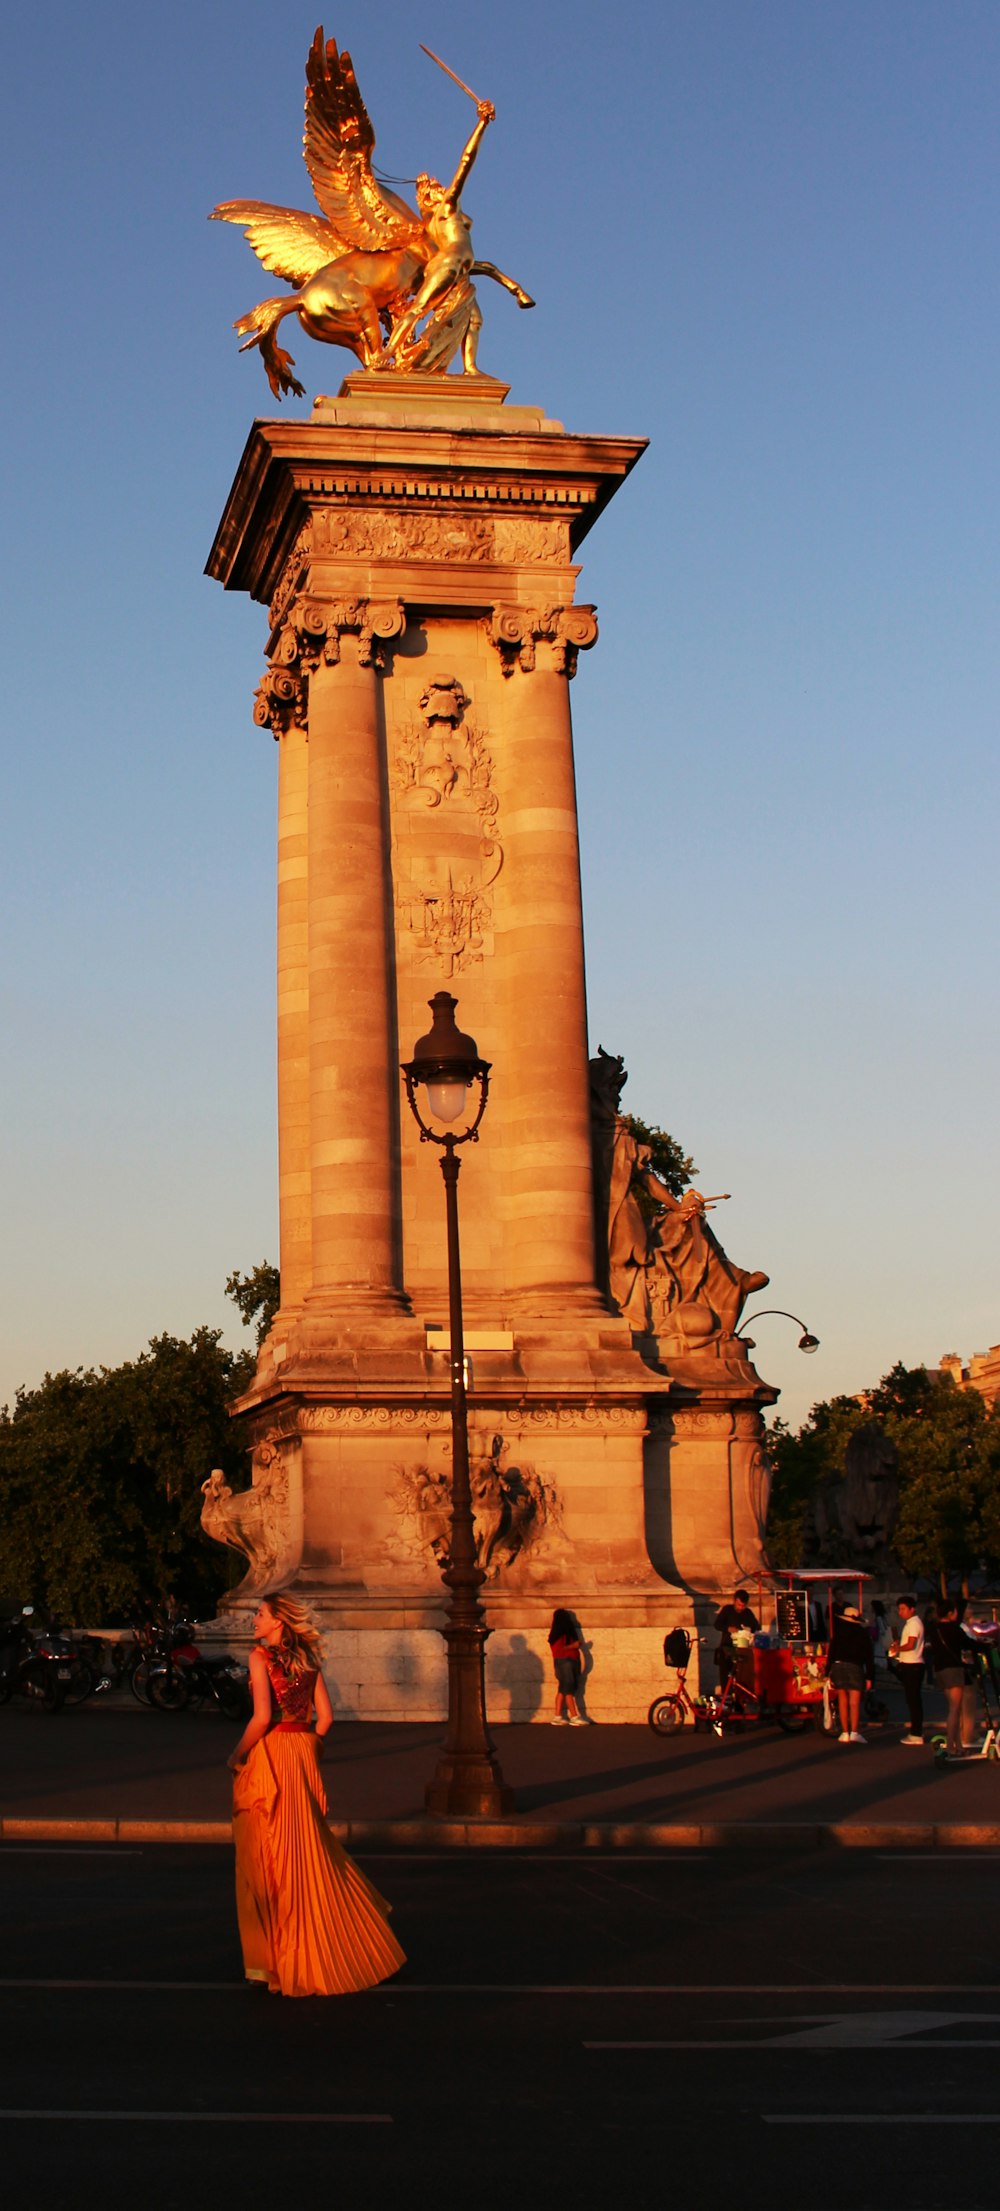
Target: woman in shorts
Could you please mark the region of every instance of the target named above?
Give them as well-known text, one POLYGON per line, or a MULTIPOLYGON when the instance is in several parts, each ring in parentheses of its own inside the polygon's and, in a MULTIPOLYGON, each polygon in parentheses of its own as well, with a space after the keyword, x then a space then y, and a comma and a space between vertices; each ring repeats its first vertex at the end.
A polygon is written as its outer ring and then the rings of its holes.
POLYGON ((874 1657, 871 1637, 857 1607, 847 1606, 842 1613, 836 1614, 828 1654, 829 1677, 836 1694, 840 1723, 839 1743, 863 1744, 866 1740, 859 1727, 862 1695, 874 1676, 874 1657))
POLYGON ((571 1613, 561 1608, 554 1612, 548 1638, 556 1679, 555 1713, 552 1724, 586 1724, 578 1709, 577 1698, 582 1671, 582 1653, 576 1621, 571 1613))
POLYGON ((926 1622, 927 1643, 937 1685, 944 1693, 947 1701, 946 1756, 950 1758, 962 1757, 962 1700, 967 1677, 963 1659, 969 1647, 962 1626, 963 1602, 950 1596, 939 1600, 936 1614, 930 1614, 926 1622))

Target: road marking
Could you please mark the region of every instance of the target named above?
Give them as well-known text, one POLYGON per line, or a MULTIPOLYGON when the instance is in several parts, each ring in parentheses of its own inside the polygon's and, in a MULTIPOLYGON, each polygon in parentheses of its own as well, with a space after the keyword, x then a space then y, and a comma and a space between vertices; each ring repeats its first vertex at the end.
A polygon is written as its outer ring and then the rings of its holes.
POLYGON ((885 2042, 866 2042, 860 2038, 854 2044, 832 2036, 810 2042, 804 2037, 763 2037, 759 2039, 583 2041, 581 2047, 592 2051, 699 2052, 741 2051, 747 2053, 758 2050, 770 2053, 777 2049, 804 2048, 856 2049, 860 2050, 906 2048, 910 2050, 947 2050, 954 2051, 991 2050, 1000 2048, 1000 2038, 928 2038, 904 2043, 900 2038, 891 2038, 885 2042))
POLYGON ((877 1862, 900 1863, 915 1863, 957 1866, 963 1868, 970 1863, 982 1862, 996 1866, 1000 1861, 1000 1852, 993 1850, 975 1851, 943 1846, 940 1850, 933 1852, 922 1852, 907 1850, 894 1853, 876 1853, 877 1862))
POLYGON ((142 1849, 129 1842, 0 1842, 0 1857, 142 1857, 142 1849))
POLYGON ((512 1847, 505 1849, 486 1847, 477 1848, 475 1853, 455 1849, 420 1852, 402 1847, 389 1851, 375 1851, 360 1843, 350 1847, 359 1862, 390 1864, 396 1869, 411 1865, 436 1865, 453 1870, 460 1864, 465 1868, 487 1865, 492 1873, 529 1866, 574 1865, 591 1872, 601 1871, 608 1875, 620 1866, 639 1864, 666 1873, 685 1867, 698 1870, 710 1868, 723 1853, 692 1848, 603 1852, 596 1849, 580 1849, 561 1852, 546 1850, 531 1852, 512 1847))
MULTIPOLYGON (((422 1997, 439 1995, 569 1997, 798 1997, 813 1998, 853 1996, 879 1997, 1000 1996, 1000 1984, 971 1984, 967 1981, 960 1984, 805 1983, 798 1984, 492 1984, 388 1982, 367 1994, 394 1999, 409 1995, 422 1997)), ((0 1977, 0 1994, 5 1990, 156 1992, 243 1992, 252 1984, 236 1979, 211 1981, 134 1979, 93 1979, 0 1977)))
POLYGON ((216 2112, 197 2110, 165 2111, 109 2110, 36 2107, 0 2109, 0 2121, 56 2121, 115 2123, 159 2123, 182 2124, 190 2123, 253 2124, 351 2124, 392 2125, 391 2115, 299 2112, 283 2111, 273 2113, 252 2111, 216 2112))
POLYGON ((1000 2013, 904 2011, 826 2014, 793 2031, 715 2039, 704 2038, 586 2041, 581 2045, 588 2050, 657 2051, 781 2050, 886 2050, 894 2048, 974 2050, 1000 2047, 998 2038, 954 2037, 928 2034, 928 2030, 997 2022, 1000 2013))
POLYGON ((1000 1996, 1000 1984, 971 1984, 967 1981, 960 1984, 859 1984, 839 1983, 777 1984, 420 1984, 408 1982, 387 1985, 379 1993, 402 1996, 443 1994, 561 1996, 666 1996, 670 1997, 791 1996, 819 1998, 826 1996, 1000 1996))
POLYGON ((958 2113, 938 2114, 921 2111, 894 2114, 878 2113, 781 2114, 761 2113, 760 2117, 765 2124, 788 2125, 880 2125, 910 2127, 917 2125, 1000 2125, 1000 2113, 958 2113))
POLYGON ((201 1997, 217 1990, 242 1990, 250 1987, 250 1981, 0 1981, 0 1988, 50 1988, 54 1990, 120 1990, 124 1988, 147 1994, 160 1990, 168 1997, 173 1994, 197 1994, 201 1997))

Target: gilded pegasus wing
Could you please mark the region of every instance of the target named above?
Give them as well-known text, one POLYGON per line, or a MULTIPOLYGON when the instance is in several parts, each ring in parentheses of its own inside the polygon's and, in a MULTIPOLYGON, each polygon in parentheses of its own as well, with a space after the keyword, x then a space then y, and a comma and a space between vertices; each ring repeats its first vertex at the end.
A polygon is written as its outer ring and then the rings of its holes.
POLYGON ((249 200, 240 200, 221 204, 211 211, 210 219, 219 219, 242 226, 246 237, 265 267, 297 287, 304 284, 343 250, 338 238, 321 216, 249 200))
POLYGON ((373 175, 374 131, 358 87, 348 51, 338 53, 334 39, 324 42, 323 26, 318 27, 306 64, 304 155, 318 202, 343 250, 395 251, 427 244, 419 218, 403 199, 382 189, 373 175))

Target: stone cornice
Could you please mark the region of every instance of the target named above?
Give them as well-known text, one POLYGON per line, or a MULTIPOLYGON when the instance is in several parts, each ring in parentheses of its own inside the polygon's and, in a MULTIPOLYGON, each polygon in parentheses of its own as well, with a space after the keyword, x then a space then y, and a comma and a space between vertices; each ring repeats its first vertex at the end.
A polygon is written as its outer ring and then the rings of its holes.
POLYGON ((444 427, 435 421, 419 427, 259 420, 250 434, 205 570, 228 589, 246 590, 259 601, 269 601, 304 525, 322 509, 375 506, 399 512, 480 512, 561 517, 569 524, 569 545, 574 551, 645 449, 646 440, 580 437, 561 432, 444 427))

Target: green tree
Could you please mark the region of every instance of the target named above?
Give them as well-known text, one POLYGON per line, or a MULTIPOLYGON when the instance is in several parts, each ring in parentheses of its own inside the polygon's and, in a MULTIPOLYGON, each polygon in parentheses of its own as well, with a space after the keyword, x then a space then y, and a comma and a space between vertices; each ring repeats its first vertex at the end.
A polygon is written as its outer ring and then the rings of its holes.
MULTIPOLYGON (((684 1153, 680 1143, 657 1125, 647 1124, 637 1116, 629 1114, 621 1116, 637 1143, 649 1147, 651 1167, 675 1197, 679 1198, 698 1172, 692 1158, 684 1153)), ((641 1210, 648 1215, 656 1208, 645 1191, 637 1190, 636 1194, 641 1210)))
POLYGON ((862 1402, 854 1398, 840 1397, 815 1405, 809 1417, 796 1434, 778 1417, 766 1433, 773 1478, 767 1525, 767 1548, 776 1566, 793 1567, 809 1562, 813 1548, 812 1509, 816 1493, 825 1481, 842 1475, 844 1455, 851 1434, 871 1417, 862 1402))
POLYGON ((194 1611, 212 1610, 230 1575, 227 1558, 200 1532, 201 1486, 213 1466, 220 1466, 238 1488, 245 1482, 244 1450, 229 1413, 230 1402, 246 1381, 253 1362, 224 1350, 219 1331, 201 1327, 186 1341, 163 1334, 136 1359, 117 1368, 49 1374, 36 1390, 19 1392, 13 1408, 0 1413, 0 1576, 5 1594, 47 1606, 67 1618, 90 1624, 119 1622, 147 1599, 160 1600, 170 1591, 194 1611))
POLYGON ((767 1544, 776 1564, 794 1567, 810 1557, 812 1506, 819 1487, 843 1476, 846 1447, 856 1429, 875 1420, 897 1448, 901 1504, 892 1546, 907 1574, 936 1577, 942 1572, 965 1572, 982 1560, 995 1569, 1000 1565, 1000 1404, 990 1408, 976 1390, 958 1388, 950 1375, 932 1376, 925 1368, 907 1369, 898 1362, 872 1390, 817 1404, 796 1435, 778 1420, 770 1428, 768 1442, 774 1478, 767 1544))
POLYGON ((256 1347, 262 1344, 271 1326, 280 1304, 280 1276, 278 1268, 268 1261, 260 1262, 247 1276, 235 1271, 226 1279, 226 1294, 235 1303, 246 1327, 256 1326, 256 1347))

